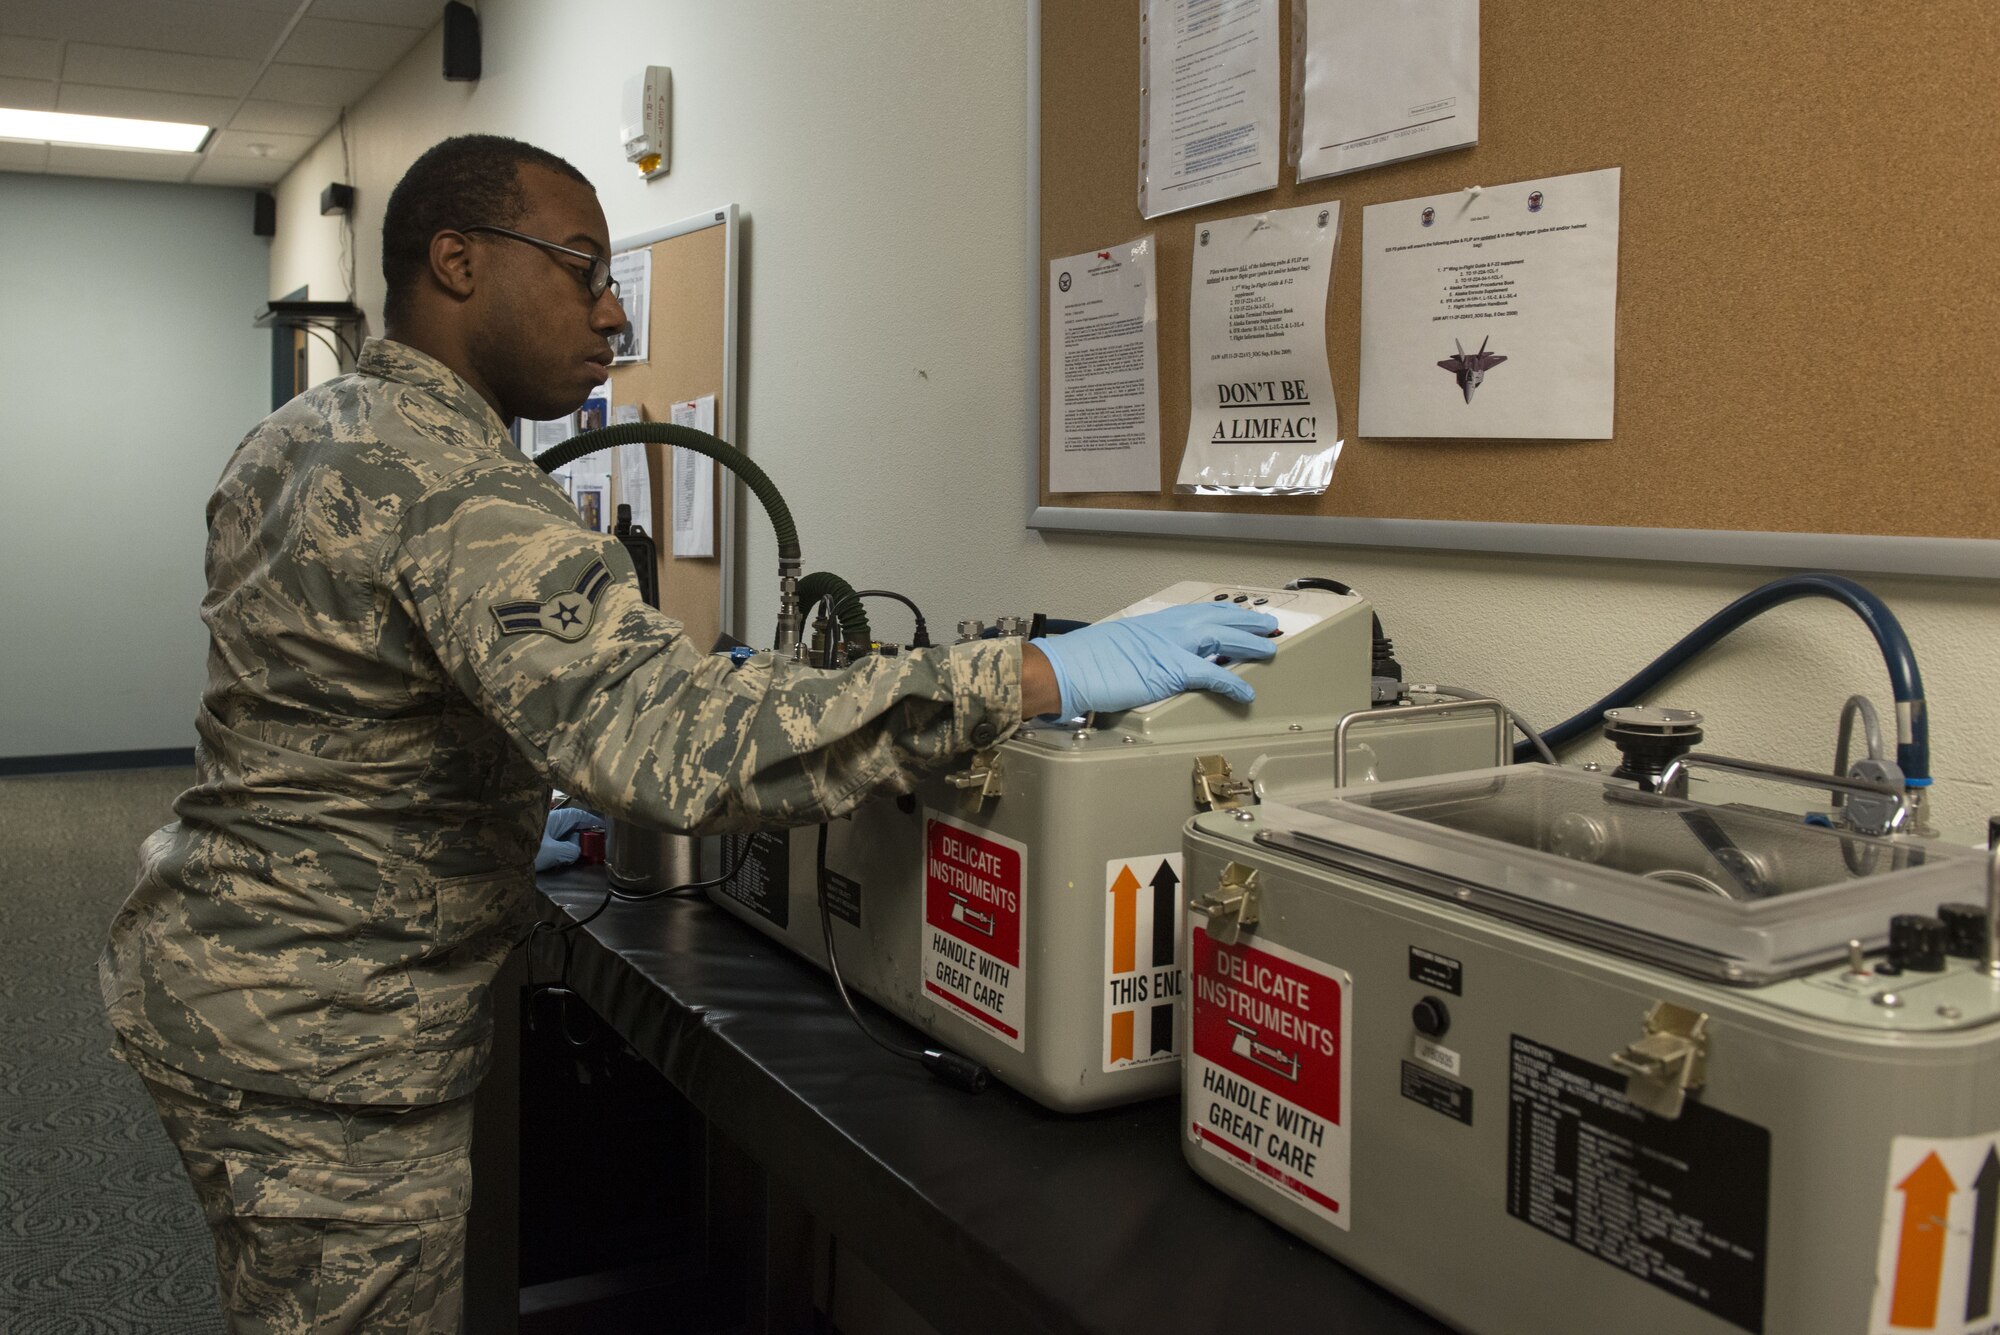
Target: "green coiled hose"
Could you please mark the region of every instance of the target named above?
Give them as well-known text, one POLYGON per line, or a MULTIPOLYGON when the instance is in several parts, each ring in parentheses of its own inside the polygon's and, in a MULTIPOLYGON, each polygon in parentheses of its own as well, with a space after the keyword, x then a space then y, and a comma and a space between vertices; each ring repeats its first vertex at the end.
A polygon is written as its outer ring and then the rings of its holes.
POLYGON ((872 632, 864 605, 848 582, 833 572, 822 571, 808 574, 799 581, 798 590, 801 608, 812 609, 828 596, 835 600, 835 613, 847 643, 865 649, 872 643, 872 632))
POLYGON ((584 432, 533 458, 535 463, 547 474, 588 455, 627 444, 655 443, 688 449, 713 459, 743 480, 762 505, 776 534, 779 557, 780 590, 779 609, 773 647, 780 653, 791 653, 799 644, 803 615, 797 596, 797 583, 802 570, 802 557, 796 527, 788 506, 767 474, 739 450, 711 434, 672 423, 642 422, 612 425, 584 432))
POLYGON ((800 560, 800 547, 792 513, 768 475, 741 451, 709 433, 676 424, 653 422, 616 424, 581 433, 533 458, 544 473, 555 471, 587 455, 626 444, 651 443, 681 447, 713 459, 741 478, 762 504, 776 534, 781 559, 800 560))

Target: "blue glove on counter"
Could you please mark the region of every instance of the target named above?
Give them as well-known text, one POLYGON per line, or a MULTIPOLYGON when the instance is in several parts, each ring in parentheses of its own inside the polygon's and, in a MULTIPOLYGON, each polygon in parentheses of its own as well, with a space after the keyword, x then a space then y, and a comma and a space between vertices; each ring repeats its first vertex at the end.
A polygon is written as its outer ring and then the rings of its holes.
POLYGON ((1268 661, 1276 651, 1268 635, 1277 630, 1277 621, 1267 614, 1232 604, 1200 603, 1101 622, 1061 636, 1032 641, 1050 661, 1060 690, 1062 716, 1123 710, 1150 704, 1187 690, 1206 689, 1243 703, 1254 699, 1254 690, 1241 677, 1205 659, 1210 654, 1237 660, 1268 661))
POLYGON ((575 863, 582 854, 574 835, 583 829, 604 827, 605 822, 598 814, 579 808, 565 807, 550 811, 546 820, 544 832, 535 861, 535 871, 540 872, 575 863))

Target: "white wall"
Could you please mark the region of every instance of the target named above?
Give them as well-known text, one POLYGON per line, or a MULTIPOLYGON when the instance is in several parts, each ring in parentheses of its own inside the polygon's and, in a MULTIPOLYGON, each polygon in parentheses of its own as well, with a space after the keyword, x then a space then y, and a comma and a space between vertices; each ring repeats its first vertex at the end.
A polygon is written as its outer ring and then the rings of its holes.
MULTIPOLYGON (((1007 612, 1096 615, 1182 577, 1272 581, 1303 573, 1337 574, 1373 597, 1412 674, 1490 689, 1549 724, 1586 705, 1716 609, 1772 572, 1709 567, 1038 535, 1024 531, 1025 471, 1037 428, 1027 386, 1037 352, 1031 293, 1026 7, 1013 0, 858 0, 846 4, 616 0, 560 5, 488 0, 481 5, 485 77, 475 86, 443 83, 435 31, 349 115, 359 215, 359 301, 380 322, 379 224, 387 193, 408 162, 438 138, 471 130, 516 135, 567 157, 598 184, 615 239, 733 201, 747 211, 743 441, 780 483, 798 516, 809 565, 911 593, 938 624, 1007 612), (618 88, 648 61, 674 69, 672 175, 649 186, 624 165, 616 141, 618 88)), ((1866 690, 1887 708, 1886 678, 1859 622, 1830 604, 1790 606, 1753 623, 1658 698, 1704 711, 1712 748, 1805 766, 1830 764, 1836 713, 1847 693, 1866 690)), ((1960 831, 2000 805, 1993 774, 2000 715, 1992 665, 2000 640, 1993 585, 1901 577, 1866 579, 1895 606, 1916 644, 1933 704, 1938 814, 1960 831)), ((337 230, 316 216, 318 192, 341 171, 339 142, 329 137, 285 181, 270 291, 338 289, 337 230)), ((751 519, 748 627, 761 638, 775 615, 767 528, 751 519)))
POLYGON ((252 235, 249 191, 7 173, 0 175, 0 429, 0 550, 5 553, 0 605, 0 757, 191 747, 207 640, 196 614, 203 591, 204 506, 231 449, 269 408, 270 334, 250 327, 268 280, 268 243, 252 235))

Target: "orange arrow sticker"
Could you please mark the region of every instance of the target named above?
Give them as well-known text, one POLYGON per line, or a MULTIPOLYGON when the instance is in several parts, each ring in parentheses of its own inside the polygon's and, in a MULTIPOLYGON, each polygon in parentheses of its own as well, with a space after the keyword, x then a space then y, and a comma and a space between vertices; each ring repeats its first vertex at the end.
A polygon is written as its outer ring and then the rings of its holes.
POLYGON ((1904 1207, 1889 1319, 1891 1326, 1928 1331, 1935 1326, 1947 1235, 1946 1224, 1950 1200, 1957 1188, 1938 1154, 1933 1150, 1895 1188, 1904 1193, 1904 1207))
POLYGON ((1113 900, 1112 953, 1112 973, 1129 973, 1136 968, 1136 917, 1137 899, 1140 883, 1128 864, 1121 869, 1110 890, 1113 900))

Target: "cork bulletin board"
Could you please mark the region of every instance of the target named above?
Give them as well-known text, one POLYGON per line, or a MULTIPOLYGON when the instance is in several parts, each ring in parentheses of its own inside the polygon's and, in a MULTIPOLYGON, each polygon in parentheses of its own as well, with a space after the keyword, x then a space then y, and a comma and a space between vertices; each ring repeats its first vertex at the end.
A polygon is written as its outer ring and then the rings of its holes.
MULTIPOLYGON (((1482 7, 1480 145, 1299 185, 1289 143, 1277 188, 1147 221, 1139 212, 1136 184, 1140 126, 1139 6, 1046 2, 1038 7, 1040 455, 1029 520, 1034 528, 1444 547, 2000 576, 2000 377, 1987 368, 2000 337, 2000 41, 1989 0, 1886 5, 1855 0, 1751 0, 1729 5, 1588 0, 1488 0, 1482 7), (1384 440, 1357 438, 1362 210, 1370 204, 1607 167, 1622 167, 1615 428, 1611 441, 1384 440), (1342 230, 1326 321, 1344 450, 1328 492, 1316 497, 1254 499, 1173 494, 1188 421, 1188 289, 1194 229, 1211 219, 1329 200, 1342 202, 1342 230), (1161 475, 1158 493, 1048 492, 1048 313, 1040 298, 1048 261, 1153 233, 1158 243, 1161 475)), ((1281 98, 1291 106, 1296 6, 1281 3, 1281 98)))
MULTIPOLYGON (((737 214, 733 206, 694 217, 666 229, 614 243, 615 253, 647 247, 652 251, 652 286, 647 309, 649 360, 613 366, 611 383, 613 406, 639 404, 645 421, 670 421, 673 403, 716 395, 716 435, 734 443, 735 385, 737 214)), ((662 611, 684 624, 692 643, 706 651, 723 628, 731 593, 725 554, 733 549, 732 489, 721 466, 716 467, 716 558, 675 558, 672 554, 673 481, 668 447, 648 443, 646 450, 653 513, 634 516, 655 540, 659 553, 658 576, 662 611)), ((612 514, 622 499, 613 488, 612 514)))

